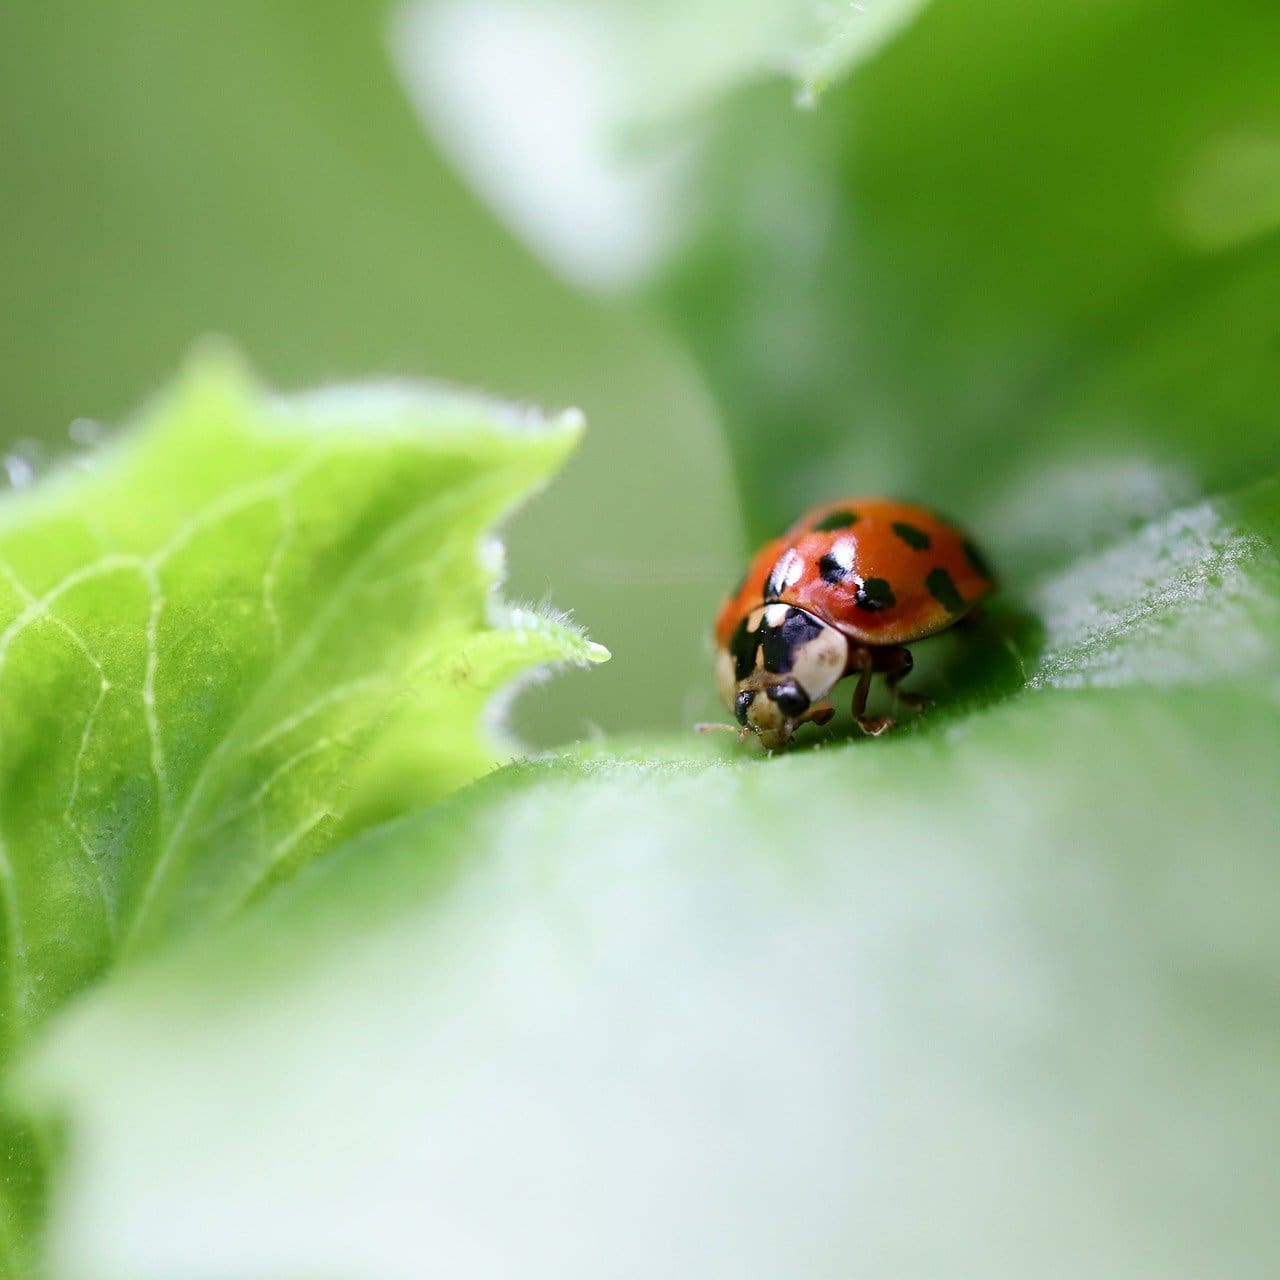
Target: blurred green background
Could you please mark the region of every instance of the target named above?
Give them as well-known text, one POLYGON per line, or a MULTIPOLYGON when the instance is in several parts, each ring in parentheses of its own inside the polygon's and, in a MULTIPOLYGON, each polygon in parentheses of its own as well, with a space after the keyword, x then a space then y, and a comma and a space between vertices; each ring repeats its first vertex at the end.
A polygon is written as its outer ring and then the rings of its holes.
POLYGON ((282 388, 381 375, 428 375, 553 408, 578 404, 590 417, 589 437, 547 502, 521 512, 509 532, 510 598, 565 608, 620 656, 610 669, 569 674, 521 702, 517 726, 539 743, 606 729, 670 727, 694 719, 706 700, 705 621, 742 551, 729 474, 710 403, 687 359, 641 318, 564 286, 501 227, 439 157, 416 118, 390 61, 387 5, 297 2, 171 5, 111 2, 5 6, 0 15, 0 148, 6 171, 0 214, 0 272, 5 302, 0 334, 0 432, 10 444, 33 439, 55 454, 68 450, 67 426, 80 417, 118 425, 172 374, 191 344, 209 332, 230 336, 265 380, 282 388))

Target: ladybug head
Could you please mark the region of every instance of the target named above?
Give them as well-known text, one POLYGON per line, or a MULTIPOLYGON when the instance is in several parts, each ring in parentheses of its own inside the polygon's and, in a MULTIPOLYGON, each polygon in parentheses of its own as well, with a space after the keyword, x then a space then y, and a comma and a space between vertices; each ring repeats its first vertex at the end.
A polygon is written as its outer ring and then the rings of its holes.
POLYGON ((742 729, 756 733, 766 750, 786 746, 799 723, 825 723, 832 714, 829 704, 821 701, 843 673, 848 654, 847 642, 841 633, 801 610, 784 605, 766 606, 751 615, 728 648, 721 651, 718 661, 718 680, 722 697, 742 729))
POLYGON ((735 694, 734 715, 739 724, 750 729, 760 737, 763 745, 771 749, 785 745, 790 739, 794 726, 810 708, 810 699, 795 679, 784 678, 757 688, 742 688, 735 694))

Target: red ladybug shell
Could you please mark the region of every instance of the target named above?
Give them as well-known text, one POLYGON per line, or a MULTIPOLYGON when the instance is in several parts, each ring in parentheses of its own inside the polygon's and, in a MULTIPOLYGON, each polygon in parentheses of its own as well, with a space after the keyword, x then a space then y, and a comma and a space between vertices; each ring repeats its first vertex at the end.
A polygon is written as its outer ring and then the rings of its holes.
POLYGON ((865 497, 838 501, 811 509, 782 536, 761 547, 741 584, 720 607, 716 627, 717 644, 726 646, 740 622, 763 602, 776 601, 803 609, 863 645, 877 646, 909 643, 945 629, 969 612, 994 586, 991 575, 975 548, 962 533, 926 508, 883 498, 865 497))

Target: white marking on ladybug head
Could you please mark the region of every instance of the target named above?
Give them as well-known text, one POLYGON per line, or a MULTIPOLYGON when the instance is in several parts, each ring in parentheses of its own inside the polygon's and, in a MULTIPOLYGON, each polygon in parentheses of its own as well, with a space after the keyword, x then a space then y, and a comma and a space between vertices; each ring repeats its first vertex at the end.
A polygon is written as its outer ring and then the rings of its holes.
POLYGON ((840 631, 793 607, 779 604, 766 606, 751 615, 756 627, 784 629, 757 649, 751 671, 739 681, 732 654, 723 649, 717 658, 717 681, 720 694, 739 724, 757 733, 766 749, 784 746, 810 710, 844 674, 848 658, 848 642, 840 631), (770 670, 763 661, 767 644, 775 645, 770 660, 776 669, 770 670))
POLYGON ((816 702, 825 696, 844 675, 848 660, 848 641, 842 633, 830 626, 823 626, 813 637, 793 650, 791 675, 803 690, 811 702, 816 702))

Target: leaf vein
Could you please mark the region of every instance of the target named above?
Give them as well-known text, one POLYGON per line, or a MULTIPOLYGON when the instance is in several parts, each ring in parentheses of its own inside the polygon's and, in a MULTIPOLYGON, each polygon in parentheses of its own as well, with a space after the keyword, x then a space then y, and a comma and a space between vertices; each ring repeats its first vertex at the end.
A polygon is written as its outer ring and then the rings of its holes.
POLYGON ((362 584, 370 566, 400 541, 440 516, 440 507, 474 500, 475 483, 404 514, 388 526, 353 563, 327 601, 288 648, 286 657, 233 717, 226 732, 203 761, 192 785, 188 790, 141 891, 122 944, 125 953, 135 946, 142 935, 142 926, 153 909, 160 884, 166 877, 183 834, 212 777, 243 727, 268 691, 275 689, 295 674, 333 619, 341 614, 362 584))

